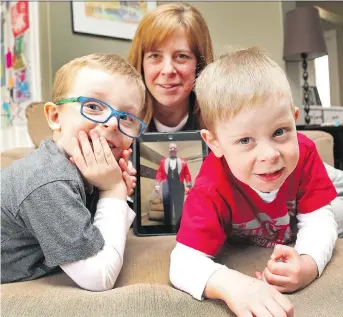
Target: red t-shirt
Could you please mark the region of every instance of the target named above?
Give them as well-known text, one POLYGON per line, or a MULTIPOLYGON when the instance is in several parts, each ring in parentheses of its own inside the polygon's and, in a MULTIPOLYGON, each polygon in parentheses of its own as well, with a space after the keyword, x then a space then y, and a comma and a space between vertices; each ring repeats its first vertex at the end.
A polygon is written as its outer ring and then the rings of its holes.
POLYGON ((252 188, 236 179, 231 172, 224 158, 217 158, 211 152, 202 165, 194 186, 189 193, 184 205, 181 225, 177 237, 178 242, 209 255, 214 256, 219 252, 227 237, 257 245, 269 247, 290 242, 292 238, 291 219, 298 213, 310 213, 330 203, 337 195, 336 190, 328 176, 325 168, 314 143, 304 135, 298 133, 299 150, 300 154, 298 163, 294 171, 286 180, 279 190, 275 199, 271 203, 264 202, 252 188))

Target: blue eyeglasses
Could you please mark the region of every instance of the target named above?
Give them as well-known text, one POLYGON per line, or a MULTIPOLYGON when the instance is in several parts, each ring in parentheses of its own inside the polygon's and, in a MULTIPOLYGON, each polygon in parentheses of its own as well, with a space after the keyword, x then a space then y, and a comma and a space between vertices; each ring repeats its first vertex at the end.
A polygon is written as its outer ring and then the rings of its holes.
POLYGON ((110 105, 102 101, 97 99, 80 96, 76 98, 77 97, 68 98, 60 100, 55 103, 57 105, 74 102, 81 102, 81 107, 80 111, 81 115, 91 121, 98 123, 105 123, 109 121, 111 117, 115 116, 117 118, 118 126, 119 131, 125 135, 131 138, 137 138, 145 131, 146 125, 142 120, 131 114, 113 109, 110 105))

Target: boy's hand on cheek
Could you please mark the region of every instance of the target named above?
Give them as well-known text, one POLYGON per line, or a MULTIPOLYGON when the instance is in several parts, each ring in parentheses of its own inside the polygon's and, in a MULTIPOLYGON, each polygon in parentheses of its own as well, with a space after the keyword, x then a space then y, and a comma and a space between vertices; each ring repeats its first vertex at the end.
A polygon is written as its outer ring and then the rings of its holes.
POLYGON ((127 191, 124 180, 123 179, 121 170, 105 138, 99 136, 96 132, 92 131, 90 133, 92 144, 92 146, 85 131, 80 131, 79 136, 79 141, 75 138, 73 138, 74 148, 71 159, 75 164, 88 182, 100 189, 100 197, 118 198, 126 201, 127 191))
POLYGON ((299 255, 295 249, 291 247, 283 245, 276 245, 270 259, 267 264, 267 266, 262 273, 256 272, 257 278, 264 280, 269 284, 275 287, 279 292, 286 293, 293 292, 310 284, 318 275, 318 270, 316 262, 308 255, 299 255))
POLYGON ((119 160, 119 165, 121 169, 123 178, 126 184, 128 196, 132 195, 136 186, 136 184, 137 180, 135 176, 137 172, 132 166, 131 160, 130 162, 129 159, 132 152, 132 151, 131 147, 130 149, 126 150, 123 151, 122 156, 119 160))

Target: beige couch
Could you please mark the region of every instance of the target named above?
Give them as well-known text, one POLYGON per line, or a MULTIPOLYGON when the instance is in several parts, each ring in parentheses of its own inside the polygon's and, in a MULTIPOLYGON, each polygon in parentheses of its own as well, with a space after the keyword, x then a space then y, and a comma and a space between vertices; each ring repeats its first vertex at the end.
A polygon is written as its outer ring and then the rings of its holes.
MULTIPOLYGON (((116 284, 116 289, 100 293, 95 293, 83 290, 78 287, 64 273, 60 273, 33 281, 7 284, 1 285, 1 304, 2 316, 10 317, 59 316, 119 316, 142 316, 157 317, 192 316, 203 317, 214 316, 218 317, 227 316, 234 316, 221 301, 214 301, 206 300, 199 302, 187 294, 173 288, 170 284, 168 276, 169 264, 169 255, 175 244, 175 236, 135 237, 130 230, 128 237, 124 260, 124 266, 116 284)), ((333 258, 321 277, 304 290, 288 295, 295 307, 297 317, 328 317, 343 316, 343 239, 339 239, 336 245, 333 258)), ((228 245, 222 254, 218 257, 218 261, 247 274, 254 276, 254 271, 263 269, 272 250, 249 246, 241 246, 228 245)), ((27 110, 30 134, 34 144, 38 145, 41 139, 50 135, 42 113, 42 105, 37 104, 27 110)), ((328 134, 317 131, 304 132, 315 141, 323 160, 329 164, 333 163, 333 138, 328 134)), ((27 153, 26 149, 3 152, 1 167, 8 166, 12 161, 27 153)))

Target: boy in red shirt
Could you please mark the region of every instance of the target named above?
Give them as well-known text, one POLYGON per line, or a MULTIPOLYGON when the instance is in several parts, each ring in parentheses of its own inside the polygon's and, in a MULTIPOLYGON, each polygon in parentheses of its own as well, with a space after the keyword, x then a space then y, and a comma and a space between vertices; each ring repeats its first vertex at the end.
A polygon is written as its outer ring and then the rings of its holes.
POLYGON ((207 129, 201 131, 201 135, 212 151, 203 164, 195 183, 186 200, 176 246, 171 255, 170 279, 174 286, 200 299, 204 297, 223 299, 232 311, 239 316, 293 316, 293 306, 281 292, 291 292, 306 286, 320 275, 331 258, 332 252, 337 236, 337 225, 333 216, 331 202, 337 195, 313 142, 303 135, 297 133, 295 123, 299 110, 293 106, 290 86, 282 69, 263 52, 256 48, 250 48, 225 55, 205 69, 198 78, 195 88, 203 120, 207 129), (237 241, 267 247, 275 247, 263 273, 257 273, 258 280, 216 263, 211 259, 219 253, 228 236, 237 241), (291 218, 297 218, 298 234, 294 233, 291 227, 291 218), (295 248, 284 245, 296 239, 295 248))

